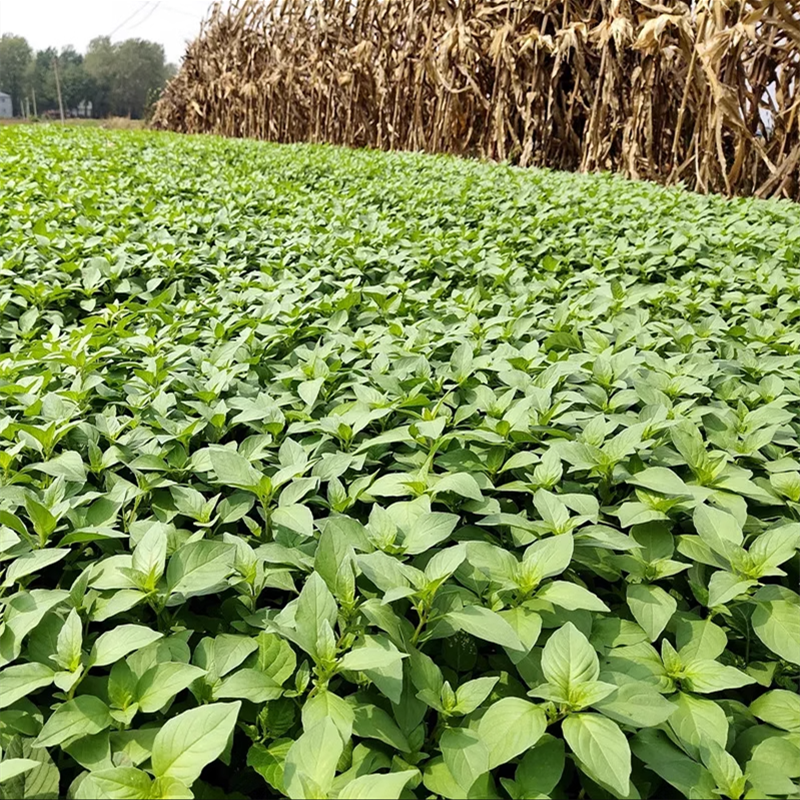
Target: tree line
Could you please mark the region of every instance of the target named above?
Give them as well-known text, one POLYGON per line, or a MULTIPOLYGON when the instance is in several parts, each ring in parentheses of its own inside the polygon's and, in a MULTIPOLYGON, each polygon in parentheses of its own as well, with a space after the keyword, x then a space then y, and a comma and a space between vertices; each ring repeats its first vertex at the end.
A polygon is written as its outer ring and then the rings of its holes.
POLYGON ((176 69, 174 65, 166 63, 163 45, 140 39, 130 39, 113 44, 108 36, 93 39, 83 55, 70 46, 59 51, 55 47, 34 51, 24 37, 6 33, 0 39, 0 90, 11 95, 14 116, 45 115, 59 111, 58 89, 60 85, 64 110, 67 115, 88 115, 96 117, 119 116, 142 118, 176 69))

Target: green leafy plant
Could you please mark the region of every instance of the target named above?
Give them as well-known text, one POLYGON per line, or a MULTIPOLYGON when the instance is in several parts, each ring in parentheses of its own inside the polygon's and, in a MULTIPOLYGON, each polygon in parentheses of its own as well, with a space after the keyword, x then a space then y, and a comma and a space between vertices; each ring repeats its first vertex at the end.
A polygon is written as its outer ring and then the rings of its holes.
POLYGON ((800 796, 800 460, 798 456, 800 211, 792 204, 701 197, 611 177, 567 175, 450 159, 132 132, 14 127, 0 139, 0 798, 548 798, 579 797, 794 798, 800 796))

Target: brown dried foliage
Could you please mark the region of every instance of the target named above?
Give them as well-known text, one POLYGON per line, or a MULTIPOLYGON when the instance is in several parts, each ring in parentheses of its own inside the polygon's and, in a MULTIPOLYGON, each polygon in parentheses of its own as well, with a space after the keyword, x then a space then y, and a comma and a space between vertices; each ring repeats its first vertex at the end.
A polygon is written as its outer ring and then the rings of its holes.
POLYGON ((692 3, 639 0, 237 0, 227 8, 215 4, 197 39, 189 45, 182 68, 160 99, 153 122, 159 128, 290 142, 311 141, 362 147, 445 152, 569 170, 616 170, 637 178, 684 183, 696 190, 800 198, 800 0, 696 0, 692 3))

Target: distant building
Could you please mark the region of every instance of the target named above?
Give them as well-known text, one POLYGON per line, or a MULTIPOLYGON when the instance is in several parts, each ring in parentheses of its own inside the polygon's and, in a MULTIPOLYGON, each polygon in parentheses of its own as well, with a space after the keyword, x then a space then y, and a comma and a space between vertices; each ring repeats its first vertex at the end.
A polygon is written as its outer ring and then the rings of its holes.
POLYGON ((0 118, 10 118, 13 116, 12 105, 12 99, 10 95, 2 92, 0 92, 0 118))

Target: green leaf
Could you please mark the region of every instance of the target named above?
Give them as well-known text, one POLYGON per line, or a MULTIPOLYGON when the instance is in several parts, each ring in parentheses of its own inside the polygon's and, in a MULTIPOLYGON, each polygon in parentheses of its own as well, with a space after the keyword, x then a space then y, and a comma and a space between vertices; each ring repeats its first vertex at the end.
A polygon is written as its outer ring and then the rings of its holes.
POLYGON ((5 586, 11 586, 22 578, 36 573, 62 560, 70 551, 66 549, 52 549, 37 550, 30 552, 16 558, 7 569, 5 579, 1 585, 5 586))
POLYGON ((683 673, 687 690, 702 694, 738 688, 755 683, 753 678, 733 667, 723 665, 713 660, 697 660, 686 666, 683 673))
POLYGON ((317 645, 322 629, 323 622, 327 622, 331 630, 335 627, 338 612, 336 601, 322 578, 316 573, 312 573, 307 580, 299 596, 295 620, 297 632, 303 647, 313 658, 318 659, 317 645))
POLYGON ((279 525, 306 537, 311 537, 313 534, 313 526, 314 522, 311 510, 307 507, 301 504, 292 504, 292 505, 280 507, 275 510, 272 515, 272 520, 275 525, 279 525))
POLYGON ((465 728, 450 728, 445 730, 440 739, 440 747, 445 763, 454 779, 462 786, 467 788, 471 787, 480 776, 489 771, 489 749, 477 733, 465 728))
POLYGON ((163 634, 141 625, 128 624, 119 626, 114 629, 103 634, 96 640, 89 657, 89 666, 104 666, 113 663, 161 638, 163 634))
POLYGON ((576 584, 564 581, 552 581, 542 588, 535 597, 539 600, 544 600, 571 611, 583 609, 589 611, 608 612, 610 608, 594 594, 588 590, 576 584))
POLYGON ((337 763, 342 753, 344 745, 335 723, 329 717, 324 717, 300 736, 291 747, 286 756, 283 778, 286 793, 294 800, 299 800, 311 796, 311 792, 319 792, 327 794, 333 782, 337 763))
POLYGON ((624 684, 618 687, 615 692, 594 704, 596 710, 621 724, 636 727, 655 727, 665 722, 676 708, 648 684, 636 682, 624 684))
POLYGON ((251 490, 258 486, 262 475, 253 468, 249 461, 240 454, 228 448, 219 448, 215 447, 208 450, 211 464, 219 482, 227 485, 251 490))
POLYGON ((527 548, 524 555, 523 563, 532 565, 537 582, 562 573, 569 566, 574 550, 574 541, 571 534, 561 534, 536 541, 527 548))
POLYGON ((735 598, 745 593, 752 587, 758 585, 757 581, 745 579, 726 571, 716 571, 709 580, 707 606, 711 608, 723 606, 735 598))
POLYGON ((0 783, 3 783, 13 778, 30 771, 40 766, 40 762, 32 759, 24 758, 11 758, 0 761, 0 783))
POLYGON ((152 780, 146 773, 133 767, 122 766, 91 772, 81 783, 76 794, 76 800, 101 800, 105 798, 112 800, 148 800, 153 797, 152 790, 152 780))
POLYGON ((677 601, 658 586, 639 584, 628 585, 626 597, 628 605, 636 621, 645 631, 651 641, 655 641, 664 629, 677 609, 677 601))
POLYGON ((725 650, 728 640, 724 630, 709 620, 691 620, 683 622, 679 622, 676 631, 676 641, 681 662, 687 664, 697 660, 708 659, 712 660, 718 658, 725 650))
POLYGON ((260 744, 255 744, 248 750, 247 764, 260 774, 268 784, 283 795, 285 795, 283 784, 283 773, 286 756, 293 743, 292 739, 278 739, 266 747, 260 744))
POLYGON ((444 618, 460 629, 480 639, 494 643, 513 650, 526 651, 513 629, 505 619, 495 612, 481 606, 473 605, 467 605, 459 611, 451 611, 444 618))
POLYGON ((546 680, 563 691, 566 697, 583 684, 597 680, 600 670, 598 657, 594 649, 586 638, 572 623, 568 622, 551 635, 544 648, 541 663, 542 671, 546 680))
POLYGON ((488 750, 489 769, 493 769, 515 758, 528 750, 537 743, 546 730, 546 718, 541 708, 520 698, 512 697, 505 697, 491 705, 481 717, 476 730, 478 736, 488 750))
POLYGON ((240 702, 228 703, 215 703, 188 710, 171 718, 160 728, 153 743, 152 770, 157 778, 174 778, 189 787, 197 779, 205 766, 218 758, 225 749, 232 734, 241 706, 240 702))
POLYGON ((403 544, 406 552, 413 555, 424 552, 446 540, 450 535, 458 522, 458 515, 436 512, 424 512, 415 521, 406 535, 403 544))
POLYGON ((389 667, 399 662, 407 656, 399 651, 374 647, 360 647, 345 654, 340 663, 340 669, 345 670, 361 671, 389 667))
POLYGON ((185 598, 210 594, 217 590, 233 570, 234 548, 226 543, 206 540, 201 540, 188 543, 176 551, 170 559, 166 573, 166 578, 170 591, 174 594, 180 594, 185 598))
POLYGON ((590 777, 594 777, 612 788, 621 795, 628 795, 631 772, 631 754, 627 739, 615 722, 598 714, 583 713, 567 716, 562 725, 563 734, 571 750, 588 770, 590 777))
POLYGON ((398 772, 360 776, 347 784, 339 791, 338 798, 342 800, 398 800, 408 781, 418 774, 416 770, 408 770, 398 772))
POLYGON ((354 717, 352 730, 354 735, 361 738, 372 738, 381 741, 402 752, 410 752, 411 748, 406 737, 396 723, 388 713, 379 707, 372 704, 359 703, 354 704, 353 711, 354 717))
POLYGON ((135 691, 135 699, 143 713, 155 713, 161 709, 180 692, 188 688, 193 682, 206 674, 205 670, 186 664, 171 662, 157 664, 146 671, 138 681, 135 691))
POLYGON ((277 699, 283 694, 282 687, 261 670, 244 668, 237 671, 224 678, 221 683, 213 687, 213 699, 244 699, 258 704, 277 699))
POLYGON ((800 605, 784 600, 777 599, 773 601, 759 602, 756 606, 751 618, 754 631, 758 637, 770 650, 791 663, 800 665, 800 605))
POLYGON ((83 636, 82 631, 82 623, 77 611, 73 607, 58 635, 56 657, 58 663, 63 669, 73 672, 79 668, 81 660, 83 636))
POLYGON ((484 677, 468 681, 457 688, 456 694, 456 701, 455 712, 464 715, 469 714, 479 707, 492 691, 499 678, 493 677, 484 677))
POLYGON ((29 469, 38 471, 53 477, 63 477, 65 480, 81 484, 86 483, 86 469, 79 453, 74 451, 67 451, 45 462, 37 463, 30 465, 29 469))
POLYGON ((715 795, 716 783, 711 774, 706 768, 694 761, 672 744, 662 731, 646 730, 638 733, 631 741, 632 753, 660 777, 674 787, 689 800, 704 800, 715 795))
POLYGON ((484 498, 479 486, 474 476, 468 473, 458 473, 456 474, 449 474, 437 480, 433 487, 435 493, 450 492, 471 500, 480 501, 484 498))
POLYGON ((548 734, 544 734, 537 744, 527 752, 520 762, 515 774, 515 782, 521 790, 519 796, 534 797, 551 795, 561 778, 565 764, 565 747, 562 739, 558 739, 548 734))
POLYGON ((41 663, 33 662, 7 667, 0 672, 0 709, 10 706, 39 689, 51 685, 55 674, 53 670, 41 663))
POLYGON ((722 747, 726 746, 728 734, 728 721, 724 710, 717 704, 709 700, 697 698, 684 692, 680 692, 670 700, 675 706, 675 710, 668 719, 668 724, 689 754, 695 757, 699 754, 700 747, 710 741, 714 741, 722 747))
POLYGON ((108 728, 113 722, 107 706, 99 698, 89 695, 83 695, 59 705, 44 725, 35 742, 35 747, 50 747, 59 745, 73 738, 95 734, 108 728))
POLYGON ((800 698, 796 693, 781 689, 777 689, 762 695, 752 702, 750 706, 751 713, 765 722, 778 728, 794 733, 800 733, 800 698))

